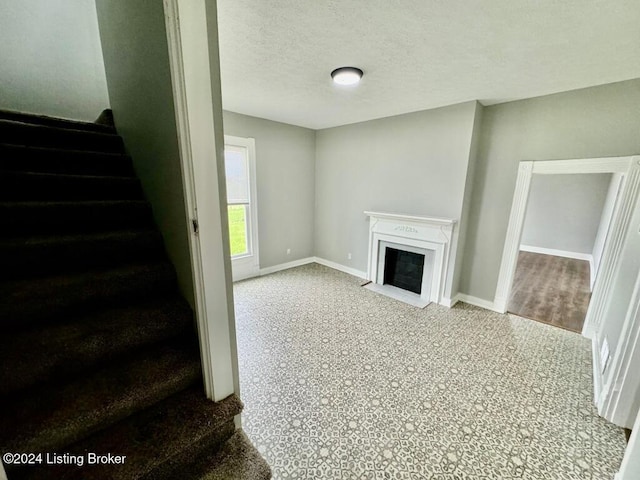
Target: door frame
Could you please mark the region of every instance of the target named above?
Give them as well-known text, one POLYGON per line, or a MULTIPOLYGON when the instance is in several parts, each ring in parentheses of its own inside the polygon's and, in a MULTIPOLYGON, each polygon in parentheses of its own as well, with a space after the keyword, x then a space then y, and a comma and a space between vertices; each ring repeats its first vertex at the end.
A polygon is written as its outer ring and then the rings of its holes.
POLYGON ((215 1, 207 0, 163 0, 176 121, 184 192, 195 300, 194 307, 199 340, 203 380, 207 397, 217 402, 234 393, 239 393, 239 383, 228 225, 226 210, 226 191, 224 171, 224 147, 215 1))
POLYGON ((608 236, 605 243, 598 275, 595 282, 582 333, 586 338, 592 338, 601 322, 607 296, 616 272, 624 238, 629 229, 632 211, 640 186, 640 156, 625 156, 623 157, 612 157, 545 161, 521 161, 519 167, 500 268, 497 287, 494 299, 494 308, 501 313, 506 312, 515 272, 530 189, 533 174, 575 174, 598 173, 620 173, 622 177, 608 236))

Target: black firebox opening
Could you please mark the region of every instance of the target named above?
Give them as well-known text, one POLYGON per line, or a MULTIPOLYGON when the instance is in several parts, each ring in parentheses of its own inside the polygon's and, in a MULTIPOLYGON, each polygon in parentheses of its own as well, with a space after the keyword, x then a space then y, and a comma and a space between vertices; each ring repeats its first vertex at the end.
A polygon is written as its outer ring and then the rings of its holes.
POLYGON ((389 284, 421 295, 423 271, 424 267, 425 255, 387 247, 385 249, 384 284, 389 284))

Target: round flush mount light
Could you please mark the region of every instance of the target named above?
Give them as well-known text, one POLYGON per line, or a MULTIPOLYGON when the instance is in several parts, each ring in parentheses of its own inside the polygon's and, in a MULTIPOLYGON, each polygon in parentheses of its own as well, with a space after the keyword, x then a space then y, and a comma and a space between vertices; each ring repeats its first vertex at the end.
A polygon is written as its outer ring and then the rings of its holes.
POLYGON ((331 72, 331 76, 334 82, 335 83, 341 85, 353 85, 358 84, 363 75, 363 71, 361 69, 354 67, 341 67, 336 69, 331 72))

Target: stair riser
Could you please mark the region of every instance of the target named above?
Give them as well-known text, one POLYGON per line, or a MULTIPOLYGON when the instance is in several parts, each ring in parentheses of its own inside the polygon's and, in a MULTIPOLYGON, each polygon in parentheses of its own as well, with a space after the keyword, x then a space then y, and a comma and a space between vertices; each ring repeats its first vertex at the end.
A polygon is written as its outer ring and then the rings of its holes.
POLYGON ((35 148, 0 145, 0 170, 16 171, 89 175, 102 175, 130 177, 134 175, 131 158, 125 155, 50 149, 35 148))
POLYGON ((22 243, 0 244, 0 269, 5 279, 16 279, 63 273, 70 273, 128 263, 148 261, 158 261, 165 257, 164 247, 161 236, 153 232, 147 235, 134 236, 130 235, 122 238, 116 238, 108 236, 97 240, 90 239, 85 241, 80 240, 47 244, 28 242, 22 243))
POLYGON ((79 318, 83 325, 64 325, 51 328, 45 331, 48 336, 43 338, 43 334, 35 335, 31 330, 14 337, 14 342, 4 345, 5 339, 0 339, 0 394, 4 395, 22 390, 41 382, 47 384, 66 381, 69 377, 81 375, 88 371, 108 364, 126 356, 135 350, 179 336, 192 329, 193 315, 186 302, 182 305, 144 309, 119 309, 97 315, 79 318), (39 342, 40 350, 33 353, 28 369, 21 357, 19 350, 28 351, 28 341, 35 339, 39 342))
POLYGON ((23 329, 34 323, 65 321, 69 315, 77 315, 100 308, 126 304, 133 301, 140 301, 155 295, 164 295, 176 290, 176 278, 171 264, 163 264, 151 268, 120 271, 116 274, 106 273, 87 274, 80 277, 53 277, 35 284, 25 281, 3 284, 4 295, 0 300, 0 325, 8 329, 23 329))
POLYGON ((121 137, 114 135, 81 131, 77 130, 61 129, 17 123, 0 120, 0 143, 29 146, 46 147, 101 152, 124 153, 124 147, 121 137))
POLYGON ((104 177, 91 177, 56 175, 25 174, 10 172, 0 172, 0 201, 57 201, 80 200, 143 200, 144 196, 139 181, 135 179, 104 177))
POLYGON ((0 204, 0 216, 3 220, 3 236, 8 237, 15 237, 30 234, 53 234, 60 233, 65 234, 100 232, 130 229, 135 228, 143 228, 153 225, 153 220, 150 206, 145 202, 126 203, 128 202, 102 203, 97 202, 89 204, 76 203, 31 205, 27 204, 0 204))

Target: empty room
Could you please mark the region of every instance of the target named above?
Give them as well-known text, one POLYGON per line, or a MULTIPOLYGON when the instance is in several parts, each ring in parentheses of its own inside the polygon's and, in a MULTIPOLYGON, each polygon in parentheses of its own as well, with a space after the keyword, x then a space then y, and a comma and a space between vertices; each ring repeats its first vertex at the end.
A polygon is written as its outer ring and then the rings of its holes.
POLYGON ((3 3, 0 84, 0 215, 5 226, 0 241, 0 318, 6 330, 0 338, 0 479, 472 479, 640 479, 640 122, 640 5, 636 2, 491 0, 487 2, 234 0, 25 0, 3 3))

